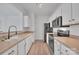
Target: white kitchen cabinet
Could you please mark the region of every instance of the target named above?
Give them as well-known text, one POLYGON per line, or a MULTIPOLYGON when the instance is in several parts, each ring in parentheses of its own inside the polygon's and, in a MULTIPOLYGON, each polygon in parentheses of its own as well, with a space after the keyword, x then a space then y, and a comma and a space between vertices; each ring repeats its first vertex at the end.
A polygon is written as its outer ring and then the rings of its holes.
POLYGON ((79 23, 79 3, 72 3, 72 20, 71 24, 75 24, 79 23))
POLYGON ((1 54, 4 55, 17 55, 17 45, 11 48, 7 51, 1 54))
POLYGON ((77 53, 73 51, 69 48, 66 46, 62 44, 61 47, 61 55, 77 55, 77 53))
POLYGON ((62 8, 61 6, 62 10, 62 25, 69 25, 70 24, 71 16, 71 3, 66 3, 62 4, 62 8))
POLYGON ((22 40, 19 44, 18 42, 18 55, 25 55, 26 53, 26 43, 24 39, 23 42, 22 40))
POLYGON ((26 55, 29 51, 33 42, 34 42, 33 39, 33 35, 29 35, 31 36, 25 38, 24 40, 19 43, 18 44, 18 55, 26 55))
POLYGON ((24 27, 29 27, 29 22, 30 24, 29 20, 29 16, 24 16, 24 27))
POLYGON ((28 53, 30 49, 33 42, 34 42, 33 39, 33 35, 32 35, 25 39, 26 41, 26 55, 28 53))
POLYGON ((69 48, 68 48, 64 45, 62 43, 61 48, 61 55, 69 55, 69 48))
POLYGON ((56 12, 56 17, 58 17, 62 15, 61 12, 62 11, 61 6, 59 6, 56 11, 55 14, 56 12))
POLYGON ((69 47, 62 43, 57 40, 56 39, 55 37, 54 40, 54 55, 78 55, 78 53, 77 53, 69 48, 69 47))
POLYGON ((30 35, 23 40, 18 43, 16 43, 18 44, 14 46, 8 50, 1 54, 2 55, 26 55, 29 51, 33 42, 34 42, 34 35, 32 34, 30 35))
POLYGON ((60 55, 61 45, 58 41, 54 39, 54 54, 56 55, 60 55))

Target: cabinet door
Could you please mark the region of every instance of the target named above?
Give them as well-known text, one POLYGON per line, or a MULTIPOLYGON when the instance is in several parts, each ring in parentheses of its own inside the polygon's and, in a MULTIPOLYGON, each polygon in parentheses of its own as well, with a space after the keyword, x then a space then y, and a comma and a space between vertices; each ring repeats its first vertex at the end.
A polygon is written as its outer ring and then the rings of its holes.
POLYGON ((62 43, 61 48, 61 55, 69 55, 69 48, 68 48, 64 45, 62 43))
POLYGON ((61 55, 77 55, 77 53, 73 51, 69 48, 62 44, 61 47, 61 55))
POLYGON ((60 43, 56 40, 54 40, 54 54, 56 55, 60 55, 60 47, 61 47, 60 43))
POLYGON ((26 53, 25 52, 26 48, 25 50, 26 44, 24 40, 22 41, 18 44, 18 55, 25 55, 26 53))
POLYGON ((29 27, 29 17, 28 16, 24 16, 24 27, 29 27))
POLYGON ((17 55, 17 45, 11 48, 7 51, 1 54, 4 55, 17 55))
POLYGON ((62 4, 62 25, 69 25, 70 24, 71 16, 71 4, 69 3, 66 3, 62 4))
POLYGON ((27 39, 26 37, 26 55, 28 53, 31 47, 32 43, 32 37, 30 35, 27 39))
POLYGON ((79 3, 72 3, 72 24, 74 24, 79 23, 79 3))

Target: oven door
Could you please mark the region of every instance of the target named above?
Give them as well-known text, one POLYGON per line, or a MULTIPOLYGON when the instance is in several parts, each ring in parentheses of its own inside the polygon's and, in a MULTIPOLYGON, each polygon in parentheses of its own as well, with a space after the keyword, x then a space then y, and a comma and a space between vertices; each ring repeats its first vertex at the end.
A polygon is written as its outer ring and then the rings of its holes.
POLYGON ((50 48, 52 53, 51 54, 54 52, 54 39, 53 35, 50 34, 49 37, 48 44, 50 48))

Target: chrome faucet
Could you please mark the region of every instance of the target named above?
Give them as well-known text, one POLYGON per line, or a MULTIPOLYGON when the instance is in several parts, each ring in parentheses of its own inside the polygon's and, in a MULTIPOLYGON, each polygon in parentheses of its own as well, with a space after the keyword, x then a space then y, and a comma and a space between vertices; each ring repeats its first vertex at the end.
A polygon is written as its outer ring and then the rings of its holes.
POLYGON ((15 33, 17 36, 17 27, 13 25, 11 25, 10 27, 9 25, 8 34, 8 39, 10 39, 10 31, 12 30, 10 30, 13 26, 16 30, 15 33))

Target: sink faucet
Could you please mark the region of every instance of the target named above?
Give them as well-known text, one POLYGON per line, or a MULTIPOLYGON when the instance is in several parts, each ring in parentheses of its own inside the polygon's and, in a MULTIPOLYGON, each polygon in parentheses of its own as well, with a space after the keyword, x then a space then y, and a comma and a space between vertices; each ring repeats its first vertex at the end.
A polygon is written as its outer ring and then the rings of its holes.
POLYGON ((8 34, 8 39, 10 39, 10 31, 12 30, 10 30, 13 26, 16 30, 15 33, 17 36, 17 27, 13 25, 11 25, 10 27, 9 25, 8 34))

